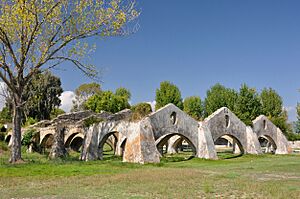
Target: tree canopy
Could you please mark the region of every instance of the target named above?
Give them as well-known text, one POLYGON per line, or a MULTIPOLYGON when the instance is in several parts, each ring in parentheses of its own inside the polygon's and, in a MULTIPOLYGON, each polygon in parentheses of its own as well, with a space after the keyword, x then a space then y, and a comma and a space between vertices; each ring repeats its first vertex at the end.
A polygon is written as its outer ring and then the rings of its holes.
POLYGON ((106 111, 111 113, 115 113, 125 109, 130 108, 130 104, 129 104, 127 96, 123 96, 117 95, 110 91, 103 91, 100 93, 96 94, 92 96, 86 101, 85 106, 88 110, 91 110, 98 113, 102 111, 106 111))
POLYGON ((235 104, 234 111, 237 115, 245 124, 250 126, 252 125, 252 121, 261 114, 262 114, 262 106, 261 104, 259 95, 254 88, 250 88, 245 84, 244 83, 241 87, 235 104))
POLYGON ((226 107, 233 111, 234 111, 234 106, 236 101, 238 97, 238 93, 233 89, 227 88, 222 85, 218 83, 217 83, 208 90, 206 98, 204 102, 205 110, 205 116, 207 116, 211 114, 217 110, 222 107, 226 107))
POLYGON ((71 111, 73 112, 77 111, 81 111, 85 109, 84 105, 88 98, 96 94, 98 94, 101 92, 101 88, 100 84, 93 82, 94 83, 89 83, 80 85, 75 91, 75 98, 73 101, 73 106, 71 111))
POLYGON ((283 104, 281 96, 274 90, 271 88, 264 88, 261 93, 260 95, 262 106, 262 113, 267 116, 270 117, 277 117, 281 115, 283 110, 283 104))
POLYGON ((39 120, 37 121, 43 120, 47 120, 51 119, 51 115, 52 111, 60 106, 61 101, 59 98, 63 91, 61 84, 60 78, 57 77, 51 74, 52 73, 48 71, 43 74, 41 73, 33 77, 33 78, 25 88, 23 96, 26 103, 24 106, 24 113, 26 117, 30 117, 39 120))
POLYGON ((178 108, 183 109, 183 104, 182 100, 181 93, 178 87, 172 83, 168 81, 165 81, 160 83, 160 89, 159 87, 156 91, 156 110, 170 103, 172 103, 178 107, 178 108))
POLYGON ((203 119, 203 116, 204 108, 200 97, 196 96, 191 96, 193 97, 189 97, 185 98, 183 104, 184 108, 183 110, 192 117, 197 120, 199 120, 203 119))

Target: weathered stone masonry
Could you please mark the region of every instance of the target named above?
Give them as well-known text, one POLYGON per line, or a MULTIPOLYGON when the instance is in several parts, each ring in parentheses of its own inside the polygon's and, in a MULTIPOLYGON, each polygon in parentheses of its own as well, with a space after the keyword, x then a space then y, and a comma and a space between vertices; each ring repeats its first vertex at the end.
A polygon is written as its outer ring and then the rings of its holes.
MULTIPOLYGON (((238 147, 242 153, 251 154, 261 154, 262 150, 259 142, 259 138, 263 137, 271 143, 276 154, 287 154, 291 152, 290 146, 287 140, 281 131, 265 116, 260 116, 253 121, 253 128, 247 126, 233 113, 226 107, 221 108, 201 122, 195 120, 174 105, 170 103, 164 107, 138 121, 131 121, 131 110, 125 110, 115 114, 110 114, 105 112, 98 114, 87 111, 75 113, 64 114, 51 121, 43 121, 31 127, 36 129, 40 134, 40 143, 43 144, 48 137, 57 134, 57 125, 63 125, 64 131, 64 146, 78 151, 82 147, 80 159, 84 161, 103 159, 103 146, 105 142, 110 144, 115 150, 115 155, 123 155, 123 162, 142 163, 156 163, 160 161, 163 146, 168 142, 168 149, 174 152, 176 151, 174 146, 179 143, 177 139, 183 139, 187 141, 193 150, 195 157, 209 159, 217 159, 217 155, 214 143, 219 138, 223 136, 232 138, 233 141, 238 147), (84 127, 84 121, 91 117, 98 118, 101 122, 96 123, 88 127, 84 127)), ((58 136, 56 136, 56 144, 58 136)))

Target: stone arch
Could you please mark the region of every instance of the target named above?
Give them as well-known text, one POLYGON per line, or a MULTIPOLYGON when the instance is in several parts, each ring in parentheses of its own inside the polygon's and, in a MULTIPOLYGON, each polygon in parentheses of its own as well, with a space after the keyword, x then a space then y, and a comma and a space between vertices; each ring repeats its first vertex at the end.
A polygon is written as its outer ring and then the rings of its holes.
POLYGON ((178 135, 174 136, 173 136, 168 140, 168 144, 167 153, 170 154, 174 154, 179 152, 179 150, 183 150, 182 145, 182 144, 184 140, 184 138, 178 135))
MULTIPOLYGON (((105 134, 102 135, 99 140, 98 151, 99 155, 99 159, 103 159, 103 149, 104 145, 109 137, 112 136, 117 140, 116 133, 119 133, 115 131, 110 131, 112 132, 109 132, 105 134)), ((117 141, 116 142, 117 144, 117 141)))
POLYGON ((262 148, 262 152, 265 153, 272 153, 274 154, 276 152, 277 146, 275 142, 270 136, 266 135, 261 135, 263 136, 258 137, 260 144, 262 148))
POLYGON ((117 147, 118 139, 118 133, 116 132, 114 133, 107 138, 105 143, 111 147, 112 148, 110 149, 115 151, 117 147))
POLYGON ((52 144, 53 144, 54 136, 53 134, 49 133, 50 134, 46 134, 40 142, 40 144, 43 149, 44 150, 48 148, 51 148, 52 144))
POLYGON ((236 141, 239 146, 239 148, 243 150, 243 153, 253 154, 257 154, 261 153, 260 146, 256 135, 251 128, 246 126, 239 118, 226 107, 222 107, 208 117, 203 121, 208 128, 211 133, 213 141, 214 143, 219 138, 225 135, 232 137, 236 141))
POLYGON ((186 140, 191 147, 193 152, 193 156, 196 156, 197 152, 197 150, 196 146, 191 140, 191 139, 182 134, 178 133, 169 133, 167 134, 166 134, 162 136, 158 139, 155 142, 155 144, 157 148, 161 155, 163 155, 163 154, 162 150, 164 145, 167 143, 170 138, 177 135, 182 137, 185 141, 186 140))
POLYGON ((150 115, 149 117, 153 131, 154 138, 156 145, 159 149, 163 143, 164 145, 172 136, 177 135, 184 137, 193 147, 197 154, 198 148, 199 139, 198 130, 198 122, 174 105, 173 104, 169 104, 164 107, 160 109, 156 112, 150 115))
POLYGON ((242 144, 235 136, 229 134, 225 134, 215 140, 214 141, 215 144, 220 138, 228 140, 228 142, 232 144, 233 149, 233 153, 239 154, 238 153, 244 154, 245 152, 244 146, 242 144), (229 140, 230 139, 232 140, 229 140))
POLYGON ((65 147, 68 148, 69 148, 72 141, 79 133, 80 132, 76 132, 72 134, 67 137, 65 143, 65 147))
POLYGON ((74 151, 79 152, 81 147, 83 143, 83 138, 80 136, 75 136, 70 143, 69 147, 74 151))
POLYGON ((262 115, 258 117, 253 121, 253 130, 256 134, 258 138, 265 138, 272 144, 275 149, 275 154, 287 154, 291 152, 291 149, 288 142, 286 138, 280 129, 271 122, 266 116, 262 115))

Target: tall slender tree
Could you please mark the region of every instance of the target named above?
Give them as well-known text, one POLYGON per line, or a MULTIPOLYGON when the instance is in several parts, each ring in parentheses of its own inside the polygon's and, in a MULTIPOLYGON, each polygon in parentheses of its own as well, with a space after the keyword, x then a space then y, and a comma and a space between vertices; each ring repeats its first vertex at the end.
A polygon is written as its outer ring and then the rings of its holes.
POLYGON ((235 112, 240 119, 247 125, 252 125, 252 121, 262 113, 262 106, 260 100, 260 98, 258 94, 254 88, 250 88, 245 84, 243 84, 240 89, 238 97, 235 106, 235 112))
POLYGON ((218 83, 217 83, 208 90, 206 98, 204 102, 205 110, 205 116, 207 116, 211 114, 221 107, 226 107, 230 109, 232 111, 234 111, 235 102, 236 102, 238 95, 236 91, 232 89, 224 87, 224 86, 218 83))
POLYGON ((160 89, 159 87, 156 91, 156 110, 170 103, 172 103, 178 107, 178 108, 183 109, 183 104, 182 100, 181 93, 178 87, 172 83, 168 81, 165 81, 160 83, 160 89))
POLYGON ((93 82, 94 83, 89 83, 80 85, 75 91, 75 98, 73 101, 73 106, 71 111, 73 112, 76 111, 81 111, 85 109, 84 105, 88 98, 96 94, 99 94, 101 91, 101 87, 99 83, 93 82))
POLYGON ((96 68, 85 62, 85 58, 92 48, 88 44, 85 39, 97 36, 104 37, 122 35, 126 34, 126 26, 140 14, 135 9, 135 4, 134 0, 71 0, 6 0, 0 2, 0 77, 6 84, 12 94, 13 108, 13 123, 12 146, 10 162, 16 162, 21 160, 21 118, 24 106, 24 102, 22 98, 25 87, 38 72, 54 68, 65 62, 70 62, 85 74, 91 77, 97 76, 96 68))

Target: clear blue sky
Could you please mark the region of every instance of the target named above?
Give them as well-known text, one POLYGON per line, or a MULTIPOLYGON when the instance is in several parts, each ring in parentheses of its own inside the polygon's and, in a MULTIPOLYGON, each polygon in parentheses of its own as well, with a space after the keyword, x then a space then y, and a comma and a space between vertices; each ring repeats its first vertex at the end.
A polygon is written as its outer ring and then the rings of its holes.
MULTIPOLYGON (((113 90, 121 86, 128 88, 132 93, 132 103, 155 100, 155 91, 161 81, 168 80, 174 83, 180 88, 183 97, 198 95, 203 99, 207 90, 216 83, 220 83, 228 87, 238 89, 242 83, 246 83, 251 87, 255 87, 259 91, 265 87, 272 87, 282 96, 286 107, 295 107, 300 98, 298 90, 300 86, 300 0, 191 0, 187 1, 181 0, 144 0, 137 3, 142 12, 138 21, 140 28, 136 34, 121 38, 96 39, 97 50, 91 57, 91 62, 104 71, 102 88, 106 90, 113 90)), ((70 69, 66 71, 54 72, 61 76, 64 90, 73 90, 81 84, 91 81, 78 72, 70 69)), ((295 120, 295 110, 290 110, 290 120, 295 120)))

